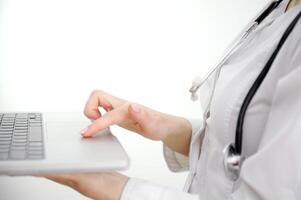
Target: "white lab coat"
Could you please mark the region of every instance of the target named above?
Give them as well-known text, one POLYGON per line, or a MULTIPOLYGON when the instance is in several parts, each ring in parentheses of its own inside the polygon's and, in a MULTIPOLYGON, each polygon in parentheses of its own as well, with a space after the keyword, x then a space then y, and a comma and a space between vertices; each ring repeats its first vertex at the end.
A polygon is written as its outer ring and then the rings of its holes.
MULTIPOLYGON (((121 200, 193 200, 197 199, 204 200, 214 200, 231 199, 235 200, 262 199, 283 199, 287 200, 296 199, 301 199, 301 71, 301 21, 298 22, 295 28, 283 46, 266 77, 249 106, 244 122, 243 151, 247 158, 243 164, 239 179, 235 182, 231 181, 225 174, 223 167, 223 149, 229 143, 234 141, 237 117, 240 108, 246 94, 273 51, 283 33, 293 19, 301 10, 301 4, 284 13, 288 0, 284 0, 280 6, 262 22, 258 28, 239 47, 231 56, 224 65, 220 73, 210 107, 210 116, 206 114, 200 122, 192 121, 193 133, 190 149, 189 159, 164 147, 164 154, 169 168, 173 171, 179 171, 189 169, 190 173, 184 191, 158 185, 138 179, 131 178, 126 185, 122 194, 121 200), (202 144, 201 137, 205 137, 202 144)), ((209 87, 201 87, 200 98, 204 111, 210 98, 207 88, 212 88, 213 75, 208 82, 209 87)))

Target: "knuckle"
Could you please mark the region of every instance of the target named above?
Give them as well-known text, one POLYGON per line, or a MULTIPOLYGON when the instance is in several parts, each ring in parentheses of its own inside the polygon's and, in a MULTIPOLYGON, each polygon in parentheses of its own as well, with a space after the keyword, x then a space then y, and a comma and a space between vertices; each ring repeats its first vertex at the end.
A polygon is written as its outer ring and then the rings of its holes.
POLYGON ((103 91, 96 89, 91 92, 91 96, 97 96, 102 94, 102 92, 103 91))
POLYGON ((88 116, 90 112, 89 111, 89 110, 85 108, 83 112, 84 114, 84 115, 88 116))

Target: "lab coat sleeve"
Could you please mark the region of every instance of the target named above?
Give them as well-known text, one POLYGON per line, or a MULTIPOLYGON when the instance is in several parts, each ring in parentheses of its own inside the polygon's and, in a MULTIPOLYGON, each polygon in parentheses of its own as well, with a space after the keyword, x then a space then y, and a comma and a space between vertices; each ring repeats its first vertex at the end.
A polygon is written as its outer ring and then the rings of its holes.
POLYGON ((301 199, 301 112, 301 94, 300 90, 301 84, 301 52, 298 58, 299 66, 283 77, 278 81, 274 95, 272 105, 267 122, 258 151, 244 162, 241 171, 241 176, 238 182, 236 191, 231 195, 230 199, 235 200, 250 200, 263 199, 267 200, 284 199, 288 200, 297 199, 301 199))
MULTIPOLYGON (((168 167, 171 171, 176 172, 187 171, 189 168, 189 160, 187 156, 181 154, 174 151, 173 151, 165 145, 163 145, 163 151, 164 157, 168 167)), ((201 120, 193 119, 188 119, 189 123, 190 122, 192 129, 192 134, 196 133, 201 126, 201 120)))
POLYGON ((198 200, 198 196, 186 193, 176 189, 169 187, 159 185, 143 180, 134 178, 130 178, 125 187, 121 196, 121 200, 176 200, 174 199, 181 200, 198 200))

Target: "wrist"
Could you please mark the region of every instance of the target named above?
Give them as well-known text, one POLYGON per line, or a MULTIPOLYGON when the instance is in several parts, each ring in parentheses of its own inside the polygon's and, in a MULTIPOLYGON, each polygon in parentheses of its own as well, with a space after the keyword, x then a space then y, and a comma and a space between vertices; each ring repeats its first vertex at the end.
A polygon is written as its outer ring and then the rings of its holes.
MULTIPOLYGON (((73 174, 64 179, 66 181, 63 184, 67 185, 86 196, 92 199, 99 200, 119 200, 122 194, 124 188, 128 180, 127 176, 114 172, 105 172, 103 173, 97 173, 77 174, 73 174)), ((60 176, 57 180, 61 180, 60 176)))
POLYGON ((169 116, 167 120, 165 120, 166 130, 165 134, 161 141, 164 142, 165 142, 171 138, 181 135, 191 135, 192 129, 190 122, 186 119, 182 117, 173 116, 169 116))
POLYGON ((190 123, 187 119, 180 117, 171 116, 168 123, 170 124, 166 135, 167 136, 162 139, 163 144, 167 146, 174 151, 175 151, 184 155, 188 155, 189 151, 190 141, 192 133, 192 127, 190 123))

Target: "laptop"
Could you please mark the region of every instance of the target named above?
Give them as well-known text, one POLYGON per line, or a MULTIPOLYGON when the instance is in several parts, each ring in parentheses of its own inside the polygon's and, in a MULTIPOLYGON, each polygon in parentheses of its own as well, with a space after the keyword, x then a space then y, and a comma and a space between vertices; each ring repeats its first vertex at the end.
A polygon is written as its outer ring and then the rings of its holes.
POLYGON ((11 175, 15 176, 22 175, 48 174, 59 173, 88 172, 95 172, 115 170, 122 170, 127 168, 129 164, 129 160, 128 156, 118 140, 111 132, 109 128, 101 131, 91 138, 82 138, 79 131, 91 122, 79 113, 40 113, 36 112, 30 113, 0 113, 0 175, 11 175))

